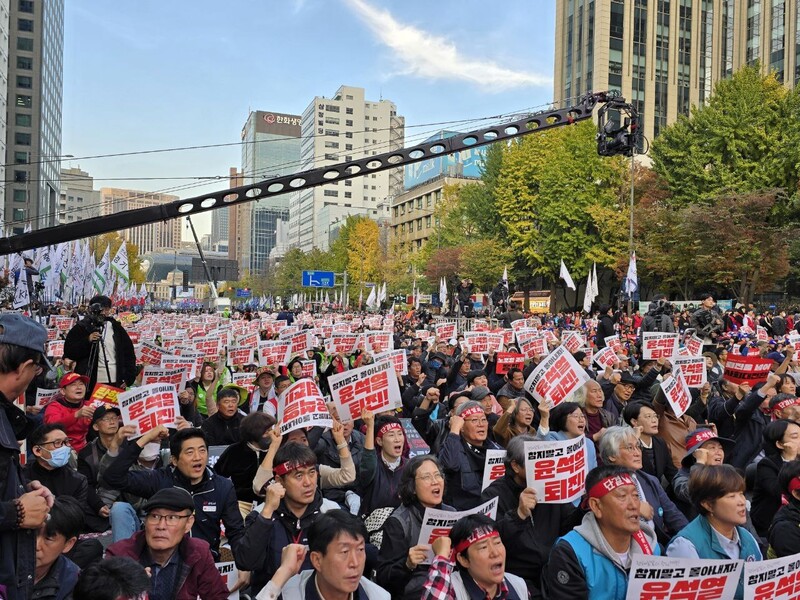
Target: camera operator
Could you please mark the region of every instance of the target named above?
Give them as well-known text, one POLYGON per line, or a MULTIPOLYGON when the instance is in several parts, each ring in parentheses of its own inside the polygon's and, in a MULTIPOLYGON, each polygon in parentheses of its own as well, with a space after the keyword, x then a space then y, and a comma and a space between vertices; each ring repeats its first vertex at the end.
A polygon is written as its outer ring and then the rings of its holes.
POLYGON ((665 295, 657 295, 650 304, 641 326, 642 332, 651 332, 674 333, 675 329, 672 315, 673 313, 673 308, 665 295))
POLYGON ((106 383, 119 387, 127 387, 133 383, 137 374, 135 353, 132 341, 120 323, 113 318, 113 309, 111 299, 105 296, 99 295, 91 298, 86 317, 79 322, 68 332, 64 346, 64 359, 75 361, 75 372, 90 377, 90 382, 87 388, 87 395, 91 394, 96 382, 106 383))
POLYGON ((466 278, 461 280, 461 282, 456 291, 461 315, 469 318, 473 316, 473 305, 471 297, 475 287, 471 279, 466 278))

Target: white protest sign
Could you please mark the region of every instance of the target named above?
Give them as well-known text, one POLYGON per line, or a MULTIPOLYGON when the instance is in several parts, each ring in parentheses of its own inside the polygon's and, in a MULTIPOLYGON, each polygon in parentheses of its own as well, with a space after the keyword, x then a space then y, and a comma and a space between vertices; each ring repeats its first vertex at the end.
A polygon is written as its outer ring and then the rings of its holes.
POLYGON ((537 498, 540 503, 564 504, 572 502, 583 495, 588 467, 586 456, 586 437, 581 437, 567 440, 525 442, 525 468, 527 485, 536 491, 537 498))
POLYGON ((139 437, 151 429, 163 425, 170 427, 175 427, 175 419, 180 413, 176 389, 174 385, 158 383, 140 387, 119 394, 117 399, 124 425, 136 425, 136 432, 132 437, 139 437))
POLYGON ((464 343, 468 348, 468 353, 477 353, 484 354, 488 352, 488 338, 486 332, 479 332, 472 331, 464 333, 464 343))
POLYGON ((396 374, 403 376, 408 374, 408 367, 407 356, 404 349, 399 349, 395 350, 391 350, 374 355, 374 361, 377 362, 388 359, 392 361, 396 374))
POLYGON ((297 381, 284 391, 278 398, 278 421, 283 435, 294 430, 313 426, 332 427, 333 422, 319 388, 312 379, 303 378, 297 381))
POLYGON ((157 345, 145 340, 140 345, 140 360, 139 362, 156 366, 160 366, 163 353, 162 349, 157 345))
POLYGON ((660 386, 670 405, 676 417, 680 418, 690 406, 692 399, 689 388, 682 374, 680 367, 673 368, 673 376, 666 380, 661 382, 660 386))
POLYGON ((602 369, 609 367, 613 367, 617 360, 616 353, 613 348, 609 346, 605 346, 605 347, 597 351, 593 358, 594 362, 602 369))
POLYGON ((300 355, 305 356, 307 351, 312 350, 314 345, 314 341, 313 336, 310 330, 303 330, 303 331, 292 333, 288 335, 282 335, 281 340, 290 343, 290 353, 293 355, 300 355))
MULTIPOLYGON (((485 514, 494 520, 497 516, 497 510, 500 498, 496 497, 470 510, 453 512, 430 508, 426 508, 422 521, 417 545, 425 545, 430 546, 437 538, 447 536, 455 523, 464 516, 475 514, 485 514)), ((433 558, 432 549, 422 564, 430 564, 433 558)))
POLYGON ((37 388, 35 406, 39 407, 43 407, 52 400, 58 394, 59 390, 57 389, 49 389, 37 388))
POLYGON ((664 358, 669 359, 678 354, 679 334, 675 333, 647 332, 643 332, 642 357, 645 360, 656 360, 660 358, 664 358))
POLYGON ((507 451, 503 449, 487 449, 486 454, 482 486, 481 491, 485 490, 492 482, 503 477, 505 473, 505 465, 504 463, 507 451))
POLYGON ((159 367, 155 367, 151 365, 146 365, 143 372, 141 385, 144 386, 156 383, 168 383, 174 385, 178 391, 185 388, 187 380, 186 374, 186 370, 182 368, 174 368, 170 369, 159 367))
POLYGON ((581 348, 585 346, 585 340, 581 334, 575 331, 571 332, 564 338, 562 343, 567 350, 571 353, 575 353, 581 348))
POLYGON ((337 332, 328 337, 325 342, 325 349, 328 354, 349 354, 354 351, 359 338, 358 334, 337 332))
MULTIPOLYGON (((236 584, 238 579, 239 573, 233 561, 228 562, 217 562, 215 565, 220 575, 223 579, 224 583, 228 590, 232 589, 236 584)), ((227 600, 239 600, 239 590, 232 592, 227 598, 227 600)))
POLYGON ((525 382, 524 387, 539 403, 549 399, 555 406, 589 380, 589 376, 564 346, 559 346, 538 365, 531 373, 525 382))
POLYGON ((622 353, 623 349, 621 340, 618 335, 613 335, 604 338, 605 347, 609 347, 616 353, 622 353))
POLYGON ((366 409, 376 413, 400 407, 402 403, 399 387, 392 360, 386 359, 358 369, 354 369, 327 377, 332 399, 337 409, 340 420, 352 420, 360 418, 362 410, 366 409))
POLYGON ((188 357, 167 355, 163 355, 161 359, 160 367, 166 369, 183 369, 186 374, 187 380, 195 378, 198 368, 197 361, 188 357))
POLYGON ((259 345, 260 366, 269 366, 279 364, 285 364, 289 361, 291 347, 288 342, 280 341, 261 341, 259 345))
POLYGON ((693 334, 690 338, 685 341, 685 346, 691 356, 700 356, 702 353, 702 348, 704 343, 702 339, 697 336, 693 334))
POLYGON ((64 353, 64 340, 58 340, 54 341, 49 341, 47 344, 47 356, 54 358, 62 358, 64 353))
POLYGON ((392 349, 393 345, 391 332, 379 331, 371 332, 366 333, 365 337, 368 351, 374 354, 378 354, 383 353, 392 349))
POLYGON ((487 333, 487 345, 488 351, 502 352, 505 344, 505 335, 502 333, 487 333))
POLYGON ((537 337, 530 338, 519 343, 520 353, 523 354, 526 359, 533 359, 539 356, 544 356, 548 354, 547 341, 545 338, 537 335, 537 337))
POLYGON ((794 554, 780 558, 755 562, 744 562, 744 598, 751 600, 796 600, 800 594, 800 554, 794 554))
POLYGON ((254 363, 254 349, 250 347, 240 346, 232 346, 228 348, 227 355, 228 361, 231 365, 238 366, 242 366, 254 363))
POLYGON ((701 356, 675 357, 671 360, 673 367, 679 367, 689 388, 694 387, 698 388, 704 386, 707 380, 707 372, 706 370, 705 357, 701 356))
POLYGON ((446 341, 456 337, 456 323, 441 323, 434 326, 437 340, 446 341))
MULTIPOLYGON (((738 560, 715 560, 674 558, 662 556, 644 555, 634 554, 629 574, 626 600, 686 599, 707 600, 715 599, 724 600, 734 598, 744 561, 738 560)), ((745 599, 754 600, 753 596, 745 594, 745 599)), ((764 563, 747 563, 760 565, 764 563)))

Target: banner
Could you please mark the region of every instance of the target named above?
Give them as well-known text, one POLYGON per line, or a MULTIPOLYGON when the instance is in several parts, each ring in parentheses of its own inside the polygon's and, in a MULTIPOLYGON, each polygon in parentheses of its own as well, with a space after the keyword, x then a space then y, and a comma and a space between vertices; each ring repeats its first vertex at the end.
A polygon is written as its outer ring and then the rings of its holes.
POLYGON ((698 388, 704 386, 707 380, 707 375, 705 361, 705 357, 701 356, 675 357, 671 360, 673 367, 679 367, 682 373, 688 387, 694 387, 698 388))
POLYGON ((594 363, 598 365, 603 370, 609 367, 613 368, 614 365, 617 361, 616 351, 610 346, 606 346, 598 351, 593 357, 594 363))
POLYGON ((691 394, 682 373, 680 367, 675 367, 670 378, 660 383, 660 387, 667 399, 676 417, 679 418, 684 414, 691 404, 692 399, 691 394))
POLYGON ((49 316, 49 324, 57 329, 57 330, 66 332, 70 330, 75 324, 75 319, 70 317, 54 315, 49 316))
POLYGON ((143 386, 159 383, 173 384, 177 390, 181 391, 185 389, 187 380, 187 373, 185 369, 181 368, 175 368, 169 369, 158 367, 154 367, 151 365, 146 365, 143 372, 141 384, 143 386))
POLYGON ((678 354, 679 334, 675 333, 647 332, 643 332, 642 355, 643 360, 656 360, 662 358, 669 359, 678 354))
POLYGON ((162 348, 148 341, 143 341, 140 345, 140 362, 144 364, 149 364, 155 366, 160 366, 163 353, 162 348))
POLYGON ((374 361, 377 362, 388 359, 392 361, 396 374, 403 376, 408 375, 408 366, 407 357, 404 349, 399 349, 395 350, 391 350, 374 355, 374 361))
POLYGON ((519 343, 520 352, 523 354, 526 359, 534 359, 540 356, 544 356, 548 354, 547 341, 544 337, 536 337, 519 343))
MULTIPOLYGON (((738 560, 713 560, 678 558, 634 554, 632 558, 632 562, 629 574, 626 600, 655 600, 659 599, 692 600, 734 599, 744 561, 738 560)), ((758 597, 745 593, 744 597, 753 600, 758 597)), ((746 564, 761 565, 765 564, 764 562, 746 564)))
POLYGON ((293 430, 315 426, 326 427, 332 427, 333 421, 320 391, 313 379, 300 379, 284 391, 278 398, 278 421, 283 435, 293 430))
POLYGON ((269 366, 283 364, 287 364, 289 360, 291 347, 289 343, 281 341, 261 341, 258 346, 260 359, 259 366, 269 366))
POLYGON ((389 360, 383 360, 358 369, 354 369, 328 377, 328 382, 331 392, 331 396, 341 421, 359 419, 363 408, 376 413, 397 408, 402 406, 401 395, 398 382, 394 372, 393 362, 389 360))
POLYGON ((406 439, 409 446, 409 458, 413 458, 415 456, 430 454, 430 448, 413 425, 410 418, 401 418, 400 421, 403 426, 406 439))
POLYGON ((549 399, 555 407, 566 397, 571 394, 591 378, 564 346, 559 346, 542 361, 531 373, 525 382, 525 388, 539 403, 549 399))
POLYGON ((378 354, 386 352, 393 349, 394 345, 392 340, 392 336, 391 332, 378 331, 376 332, 367 332, 365 335, 367 347, 367 350, 373 354, 378 354))
POLYGON ((302 373, 301 376, 304 377, 314 379, 316 375, 317 367, 316 361, 312 360, 301 360, 302 373))
POLYGON ((441 341, 449 341, 449 339, 456 338, 456 323, 441 323, 434 326, 434 328, 436 337, 441 341))
POLYGON ((800 553, 781 558, 756 562, 744 562, 744 597, 753 600, 796 600, 800 594, 800 553))
POLYGON ((564 339, 562 343, 569 352, 573 354, 586 345, 583 337, 580 333, 572 331, 564 339))
POLYGON ((174 369, 181 369, 185 372, 187 380, 192 379, 197 375, 198 369, 197 361, 188 357, 169 355, 163 355, 161 359, 160 368, 171 370, 174 369))
POLYGON ((506 375, 510 369, 517 368, 521 370, 524 369, 524 363, 525 357, 523 354, 498 352, 495 357, 496 361, 495 374, 506 375))
POLYGON ((118 404, 118 395, 124 392, 124 390, 104 383, 96 383, 94 388, 88 400, 92 406, 98 406, 106 404, 118 404))
POLYGON ((314 345, 314 340, 310 330, 304 330, 299 332, 288 334, 290 335, 281 336, 281 340, 290 343, 290 354, 295 355, 299 355, 306 357, 307 351, 312 350, 314 345))
MULTIPOLYGON (((500 498, 496 497, 470 510, 452 512, 430 508, 426 508, 423 517, 417 544, 430 546, 437 538, 447 536, 455 523, 464 516, 475 514, 484 514, 495 520, 497 516, 497 510, 500 498)), ((432 549, 422 564, 430 564, 434 556, 432 549)))
MULTIPOLYGON (((487 333, 487 347, 489 352, 493 351, 496 353, 500 352, 503 350, 505 343, 505 335, 501 332, 499 333, 487 333)), ((508 333, 512 333, 510 329, 508 333)))
POLYGON ((250 347, 238 346, 233 346, 228 348, 227 355, 228 363, 235 366, 242 366, 254 363, 254 349, 250 347))
POLYGON ((353 352, 358 341, 358 334, 344 333, 334 333, 325 340, 325 349, 328 354, 349 354, 353 352))
POLYGON ((464 352, 471 353, 475 353, 484 354, 488 352, 488 338, 486 333, 470 331, 472 332, 464 332, 464 343, 468 349, 464 352))
POLYGON ((487 449, 486 454, 482 486, 481 491, 485 490, 492 482, 505 476, 505 465, 504 463, 507 451, 503 449, 487 449))
POLYGON ((136 425, 136 432, 131 438, 139 437, 150 430, 161 425, 175 427, 175 417, 181 415, 175 386, 170 384, 163 384, 159 383, 140 387, 119 394, 117 399, 124 425, 136 425))
POLYGON ((560 504, 569 503, 583 496, 588 466, 586 456, 586 438, 582 435, 581 438, 556 441, 543 441, 525 442, 525 468, 527 485, 536 491, 538 502, 560 504))
POLYGON ((756 337, 757 335, 757 341, 767 341, 769 340, 769 336, 767 331, 765 327, 759 326, 757 326, 756 337))
POLYGON ((54 341, 49 341, 47 344, 47 356, 54 358, 62 358, 64 353, 64 340, 58 340, 54 341))
POLYGON ((605 347, 610 347, 614 353, 622 353, 623 351, 622 341, 620 340, 619 335, 612 335, 604 338, 605 347))
POLYGON ((775 363, 770 359, 763 359, 756 355, 734 355, 730 352, 725 364, 724 379, 734 384, 739 385, 743 383, 748 383, 751 387, 757 383, 766 381, 770 372, 771 367, 775 363))

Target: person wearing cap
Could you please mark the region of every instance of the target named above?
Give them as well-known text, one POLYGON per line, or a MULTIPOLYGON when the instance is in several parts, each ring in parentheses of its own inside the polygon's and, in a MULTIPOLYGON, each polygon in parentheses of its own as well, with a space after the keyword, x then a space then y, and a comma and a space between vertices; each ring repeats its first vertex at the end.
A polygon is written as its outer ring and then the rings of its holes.
POLYGON ((783 393, 777 393, 770 401, 770 412, 772 420, 785 419, 800 422, 800 399, 795 394, 783 393))
POLYGON ((466 600, 472 598, 498 598, 510 600, 525 600, 529 597, 528 586, 521 577, 506 572, 506 549, 493 520, 486 515, 476 514, 464 516, 455 523, 447 536, 438 537, 433 543, 432 548, 435 556, 429 568, 428 576, 421 595, 421 600, 440 600, 445 597, 466 600))
POLYGON ((638 381, 627 370, 620 373, 614 373, 609 381, 601 384, 605 395, 605 400, 603 408, 611 414, 615 423, 619 422, 622 411, 627 403, 631 398, 636 390, 638 381))
POLYGON ((445 501, 459 510, 473 508, 479 504, 487 449, 500 449, 500 446, 488 438, 489 423, 484 410, 480 403, 470 400, 458 406, 457 413, 449 418, 449 433, 445 439, 439 454, 446 479, 445 501))
POLYGON ((764 430, 764 447, 765 457, 757 463, 755 482, 751 504, 751 518, 754 527, 759 536, 766 539, 772 519, 782 503, 781 495, 782 489, 779 483, 779 473, 784 464, 797 459, 800 452, 800 423, 783 419, 770 422, 764 430))
POLYGON ((95 433, 96 437, 78 453, 77 470, 86 477, 90 488, 95 489, 105 505, 109 507, 113 504, 115 497, 105 498, 99 487, 100 462, 110 446, 114 446, 116 435, 120 427, 121 412, 119 408, 113 405, 103 405, 94 410, 91 421, 91 430, 95 433))
POLYGON ((67 334, 64 345, 64 359, 75 361, 75 372, 88 377, 87 391, 91 392, 96 382, 107 383, 117 387, 125 388, 133 384, 138 373, 134 348, 128 333, 117 320, 113 318, 114 311, 111 299, 106 296, 98 295, 90 299, 89 306, 100 308, 98 315, 89 315, 77 323, 67 334))
POLYGON ((275 380, 275 375, 273 370, 268 367, 261 367, 256 372, 254 383, 255 387, 251 395, 249 406, 249 414, 260 411, 265 412, 274 418, 277 416, 277 397, 274 386, 275 380))
POLYGON ((244 415, 238 408, 246 404, 248 397, 247 389, 234 384, 227 384, 218 389, 216 396, 217 411, 206 419, 201 426, 209 445, 229 445, 240 441, 239 429, 244 415))
MULTIPOLYGON (((747 521, 747 509, 744 478, 731 465, 703 466, 692 471, 689 483, 691 502, 699 515, 679 532, 666 549, 666 556, 693 559, 761 561, 763 557, 757 541, 744 526, 747 521)), ((743 579, 741 578, 733 599, 738 600, 743 599, 743 579)))
POLYGON ((89 378, 74 372, 64 374, 59 383, 59 393, 44 407, 44 424, 60 423, 67 432, 71 446, 75 452, 80 452, 87 444, 86 436, 92 424, 92 419, 95 409, 85 398, 89 378))
POLYGON ((699 465, 706 465, 717 466, 723 464, 734 443, 731 439, 719 437, 714 428, 701 427, 687 434, 685 441, 685 452, 681 460, 681 467, 672 479, 672 488, 676 503, 687 516, 693 517, 694 513, 691 504, 689 485, 689 480, 692 469, 699 465))
POLYGON ((173 487, 159 490, 150 498, 145 506, 144 531, 138 531, 130 538, 111 544, 106 551, 106 557, 129 557, 150 570, 152 591, 149 595, 150 600, 226 600, 230 593, 216 567, 208 542, 203 539, 190 536, 194 524, 195 501, 185 489, 173 487))
POLYGON ((392 417, 380 417, 376 419, 372 413, 366 412, 361 416, 367 427, 359 471, 358 490, 361 497, 361 514, 369 516, 375 509, 399 506, 400 502, 398 491, 403 472, 407 461, 402 455, 405 442, 405 434, 399 419, 392 417))
POLYGON ((471 399, 480 403, 483 407, 489 421, 490 433, 490 438, 494 440, 494 436, 492 429, 498 421, 502 412, 502 408, 497 402, 495 397, 487 386, 474 385, 469 393, 471 399))
POLYGON ((794 460, 783 465, 778 476, 778 482, 783 496, 787 503, 782 505, 775 514, 768 531, 768 540, 770 553, 780 558, 800 553, 800 460, 794 460))
POLYGON ((448 403, 440 403, 440 392, 438 388, 432 387, 427 389, 421 401, 412 414, 411 423, 429 447, 432 454, 438 455, 445 440, 449 433, 449 420, 461 404, 471 399, 469 393, 464 392, 451 396, 448 403), (448 405, 450 410, 445 412, 448 405))
POLYGON ((590 471, 586 478, 587 504, 589 509, 580 525, 558 540, 551 551, 548 566, 542 576, 546 597, 551 600, 602 599, 625 600, 627 592, 628 575, 633 555, 660 555, 661 551, 654 532, 647 523, 641 521, 639 493, 631 471, 622 467, 606 465, 598 467, 590 471))

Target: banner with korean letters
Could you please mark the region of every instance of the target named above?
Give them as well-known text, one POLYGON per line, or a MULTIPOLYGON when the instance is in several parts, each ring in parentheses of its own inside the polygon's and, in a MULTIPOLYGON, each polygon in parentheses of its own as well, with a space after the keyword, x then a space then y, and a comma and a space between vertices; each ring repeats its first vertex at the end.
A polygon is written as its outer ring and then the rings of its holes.
POLYGON ((289 342, 291 355, 300 355, 304 357, 306 356, 306 352, 313 349, 314 345, 314 339, 310 330, 303 330, 298 332, 293 332, 287 335, 281 335, 281 341, 289 342))
POLYGON ((360 335, 348 333, 338 332, 333 334, 325 340, 325 349, 328 354, 337 354, 342 353, 346 355, 354 351, 360 335))
POLYGON ((375 332, 369 332, 365 334, 367 349, 370 352, 374 354, 379 354, 391 350, 393 347, 392 334, 389 332, 377 331, 375 332))
POLYGON ((623 348, 622 343, 619 335, 613 335, 604 338, 604 342, 605 346, 611 348, 614 353, 623 353, 623 348))
POLYGON ((392 360, 386 359, 360 368, 329 376, 328 381, 332 399, 341 420, 352 420, 360 418, 362 410, 366 409, 376 413, 394 409, 402 406, 401 395, 392 360))
POLYGON ((685 342, 685 347, 688 351, 689 355, 694 356, 698 356, 702 355, 702 348, 704 344, 703 340, 696 335, 692 334, 685 342))
POLYGON ((644 332, 642 344, 642 358, 645 360, 656 360, 662 358, 669 359, 678 354, 679 338, 679 333, 644 332))
POLYGON ((673 367, 679 367, 688 387, 694 387, 698 388, 704 386, 707 380, 707 372, 706 370, 705 357, 701 356, 678 357, 673 357, 671 360, 673 367))
POLYGON ((136 433, 131 437, 136 438, 161 425, 169 427, 175 427, 175 419, 180 413, 179 405, 175 385, 159 383, 140 387, 118 394, 117 403, 120 409, 124 425, 135 425, 136 433))
POLYGON ((666 380, 661 382, 660 386, 670 405, 676 417, 679 418, 686 412, 691 404, 692 400, 691 394, 688 386, 684 378, 680 367, 673 368, 672 377, 666 380))
POLYGON ((598 365, 603 370, 609 367, 613 368, 614 365, 617 361, 616 353, 613 348, 609 346, 606 346, 598 351, 593 357, 594 363, 598 365))
POLYGON ((269 366, 288 363, 290 355, 291 347, 289 343, 284 341, 261 341, 258 346, 259 350, 260 366, 269 366))
POLYGON ((171 369, 146 365, 143 372, 141 383, 142 386, 158 383, 165 383, 174 385, 177 390, 181 391, 185 389, 187 380, 186 374, 186 370, 182 368, 173 368, 171 369))
POLYGON ((408 362, 406 353, 404 349, 399 349, 395 350, 391 350, 374 355, 374 362, 379 362, 387 359, 392 361, 395 371, 397 375, 404 376, 408 374, 408 362))
MULTIPOLYGON (((632 556, 632 563, 629 573, 626 600, 715 600, 727 600, 734 599, 744 562, 740 560, 714 560, 677 558, 637 554, 632 556)), ((745 593, 744 597, 750 600, 755 598, 745 593)), ((747 563, 757 565, 764 563, 747 563)))
POLYGON ((492 482, 503 477, 505 473, 505 459, 507 451, 503 449, 487 449, 486 454, 482 486, 481 491, 485 490, 492 482))
POLYGON ((540 356, 544 356, 548 354, 547 340, 542 336, 538 336, 519 343, 520 352, 528 359, 533 359, 540 356))
POLYGON ((161 359, 160 367, 164 369, 183 369, 186 374, 187 380, 195 378, 199 371, 198 367, 197 360, 189 357, 170 355, 163 355, 161 359))
POLYGON ((588 467, 585 436, 564 440, 524 442, 526 480, 528 486, 535 490, 538 502, 543 503, 563 504, 572 502, 583 495, 588 467))
POLYGON ((751 600, 798 600, 800 596, 800 554, 795 554, 784 557, 756 562, 744 562, 744 598, 751 600))
POLYGON ((333 422, 324 399, 318 387, 312 379, 303 378, 297 381, 284 391, 278 398, 278 422, 283 435, 293 430, 315 426, 324 427, 332 427, 333 422))
POLYGON ((238 346, 230 346, 227 352, 228 363, 235 366, 242 366, 254 363, 254 350, 252 347, 238 346))
POLYGON ((544 359, 531 373, 525 382, 524 387, 538 402, 551 401, 553 406, 557 405, 591 378, 577 362, 565 346, 559 346, 544 359))
POLYGON ((562 343, 569 352, 574 354, 576 352, 581 348, 585 346, 585 340, 581 334, 573 331, 567 334, 564 338, 562 343))
MULTIPOLYGON (((430 508, 426 508, 423 517, 417 545, 431 546, 437 538, 448 536, 454 524, 464 516, 476 514, 483 514, 495 520, 497 516, 499 498, 496 497, 472 509, 453 512, 430 508)), ((433 552, 431 549, 422 564, 431 564, 433 557, 433 552)), ((444 486, 443 479, 439 485, 444 486)))
POLYGON ((441 341, 450 341, 448 340, 456 337, 456 323, 442 323, 435 325, 434 329, 437 338, 441 341))
POLYGON ((523 354, 499 352, 495 356, 496 364, 495 373, 501 375, 505 375, 513 368, 524 369, 525 356, 523 354))
POLYGON ((488 338, 487 333, 471 331, 464 333, 464 338, 465 352, 480 354, 484 354, 488 352, 488 338))

